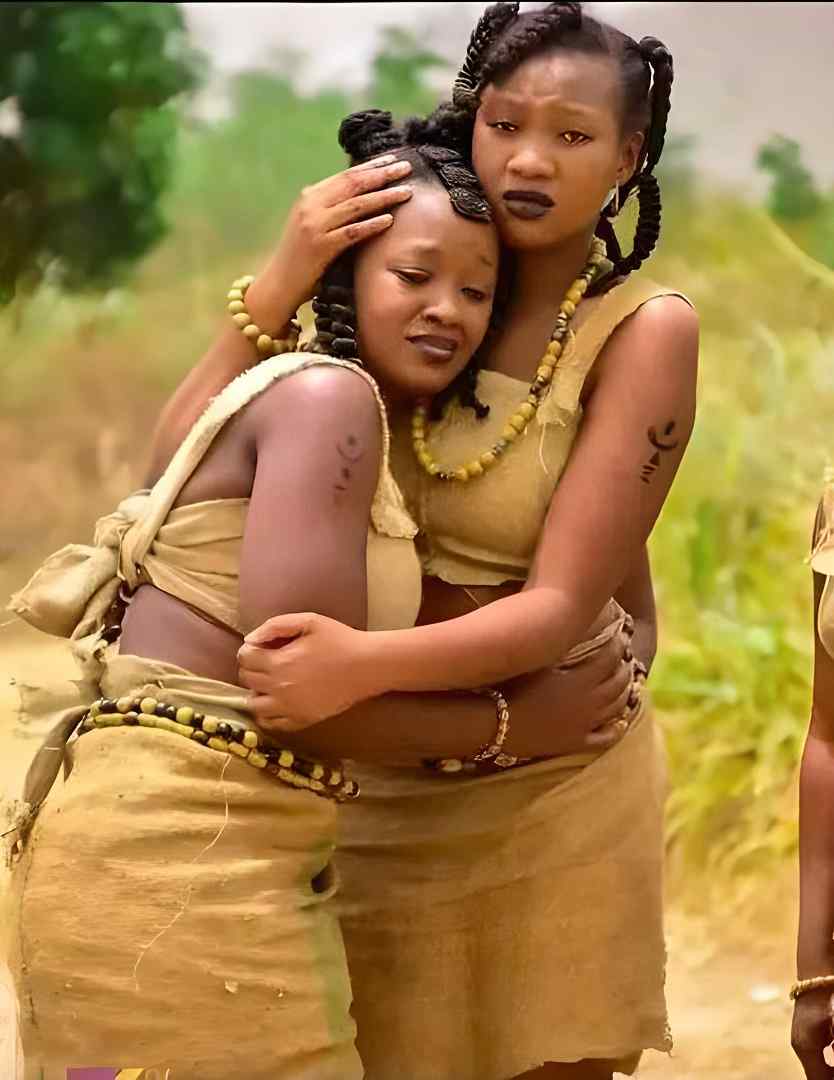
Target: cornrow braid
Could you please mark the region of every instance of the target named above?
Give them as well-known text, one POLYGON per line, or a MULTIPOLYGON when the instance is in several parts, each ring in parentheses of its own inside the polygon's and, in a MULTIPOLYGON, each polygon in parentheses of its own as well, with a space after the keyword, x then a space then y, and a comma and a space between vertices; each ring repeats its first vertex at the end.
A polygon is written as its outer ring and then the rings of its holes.
POLYGON ((475 113, 478 105, 478 94, 482 81, 482 69, 484 54, 494 43, 496 39, 509 24, 518 17, 519 3, 507 3, 503 2, 494 4, 486 10, 479 20, 471 36, 464 61, 453 85, 452 99, 455 106, 467 112, 475 113))
MULTIPOLYGON (((439 182, 448 194, 453 209, 463 217, 487 223, 493 220, 491 208, 471 167, 468 156, 471 145, 471 118, 467 118, 468 132, 464 137, 462 118, 458 118, 457 137, 446 137, 446 121, 411 119, 401 128, 395 126, 390 112, 373 109, 352 114, 343 121, 339 130, 339 142, 354 164, 391 151, 412 164, 411 180, 439 182)), ((349 249, 326 269, 318 294, 313 301, 316 335, 307 350, 349 359, 361 365, 353 283, 354 249, 349 249)), ((479 368, 478 351, 453 385, 462 404, 472 407, 479 417, 486 415, 488 408, 477 399, 476 390, 479 368)), ((502 305, 496 297, 492 315, 502 305)), ((441 398, 448 401, 448 389, 441 398)))
POLYGON ((441 107, 431 121, 441 130, 465 131, 465 117, 474 117, 482 88, 512 73, 527 59, 551 49, 559 48, 612 58, 620 67, 623 105, 622 126, 624 131, 644 130, 645 137, 636 172, 620 190, 621 201, 636 191, 639 208, 632 251, 624 257, 612 224, 613 206, 605 207, 594 230, 605 241, 613 272, 595 281, 587 295, 603 292, 641 265, 653 252, 660 234, 661 216, 660 190, 654 172, 664 146, 673 77, 673 62, 669 50, 655 37, 645 37, 639 43, 611 26, 583 14, 581 3, 562 2, 519 15, 516 5, 497 5, 487 11, 475 29, 465 61, 455 85, 455 108, 441 107))

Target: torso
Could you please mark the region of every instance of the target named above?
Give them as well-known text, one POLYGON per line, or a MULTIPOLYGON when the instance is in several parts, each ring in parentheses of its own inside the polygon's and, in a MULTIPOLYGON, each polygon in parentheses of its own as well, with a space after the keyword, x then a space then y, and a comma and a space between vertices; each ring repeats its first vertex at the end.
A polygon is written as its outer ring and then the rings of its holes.
MULTIPOLYGON (((198 674, 234 684, 237 680, 237 652, 242 643, 242 636, 229 628, 212 621, 206 614, 148 583, 137 589, 125 614, 119 651, 163 660, 198 674)), ((181 489, 174 506, 178 507, 216 499, 248 498, 252 490, 257 460, 250 411, 249 406, 229 420, 194 472, 181 489)), ((279 383, 265 391, 265 395, 282 392, 279 383)))

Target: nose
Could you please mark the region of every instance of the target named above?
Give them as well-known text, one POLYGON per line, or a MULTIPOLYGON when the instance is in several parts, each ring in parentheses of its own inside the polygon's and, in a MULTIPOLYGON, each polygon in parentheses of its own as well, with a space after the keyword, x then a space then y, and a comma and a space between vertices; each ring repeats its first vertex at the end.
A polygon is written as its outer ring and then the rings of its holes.
POLYGON ((461 320, 460 309, 460 300, 457 289, 438 290, 429 298, 424 311, 424 318, 429 322, 449 327, 460 325, 461 320))
POLYGON ((553 163, 546 154, 531 144, 520 147, 508 162, 507 167, 509 173, 519 178, 527 180, 549 180, 554 177, 555 171, 553 163))

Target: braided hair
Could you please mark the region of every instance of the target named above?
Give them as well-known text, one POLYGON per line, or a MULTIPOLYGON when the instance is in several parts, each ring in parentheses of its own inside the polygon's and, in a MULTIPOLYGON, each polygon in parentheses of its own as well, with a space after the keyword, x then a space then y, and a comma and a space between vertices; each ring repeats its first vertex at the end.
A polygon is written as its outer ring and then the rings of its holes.
MULTIPOLYGON (((488 223, 493 221, 492 211, 468 160, 454 146, 446 144, 431 121, 411 119, 402 127, 395 126, 389 112, 372 109, 351 114, 340 125, 338 140, 354 165, 388 152, 396 152, 397 159, 408 161, 413 167, 408 181, 439 184, 447 191, 453 210, 468 219, 488 223)), ((315 315, 316 336, 309 350, 352 359, 358 363, 357 322, 353 288, 355 249, 351 248, 330 265, 323 276, 320 289, 312 304, 315 315)), ((476 397, 478 374, 486 344, 497 328, 509 288, 505 275, 500 275, 490 328, 484 342, 452 385, 432 402, 435 412, 440 411, 451 397, 457 397, 462 405, 473 408, 480 418, 490 411, 476 397)))
POLYGON ((667 47, 654 37, 644 37, 639 43, 620 31, 583 13, 580 2, 552 3, 540 10, 520 14, 518 3, 496 3, 486 10, 473 32, 464 63, 454 85, 452 103, 442 105, 428 120, 431 130, 471 161, 471 138, 482 88, 509 75, 525 60, 555 48, 613 57, 620 67, 623 108, 622 124, 625 129, 645 131, 645 138, 635 174, 620 189, 621 200, 637 191, 638 215, 632 251, 624 257, 611 221, 616 212, 610 204, 603 210, 595 231, 604 240, 613 266, 612 273, 594 283, 587 295, 602 291, 635 270, 650 256, 660 235, 661 215, 660 187, 654 173, 664 146, 673 77, 673 59, 667 47))

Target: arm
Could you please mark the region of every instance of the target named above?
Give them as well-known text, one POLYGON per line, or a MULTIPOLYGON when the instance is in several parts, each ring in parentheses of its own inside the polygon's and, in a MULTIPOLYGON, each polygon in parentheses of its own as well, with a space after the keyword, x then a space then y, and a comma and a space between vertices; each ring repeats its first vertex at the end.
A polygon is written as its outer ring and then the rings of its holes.
POLYGON ((275 611, 294 611, 300 604, 359 629, 366 625, 366 542, 370 510, 380 471, 381 429, 378 405, 367 382, 348 370, 323 366, 302 371, 274 385, 249 406, 244 417, 257 461, 241 550, 240 575, 240 615, 244 627, 256 626, 275 611), (347 467, 341 448, 351 446, 351 465, 347 467))
MULTIPOLYGON (((295 745, 318 757, 334 756, 414 767, 426 758, 468 757, 494 736, 496 725, 495 709, 487 699, 466 693, 447 692, 423 694, 389 694, 364 702, 331 719, 306 729, 295 745)), ((624 710, 631 685, 631 666, 622 661, 628 636, 616 634, 589 658, 572 668, 547 670, 519 678, 505 688, 512 712, 508 751, 519 756, 534 757, 601 751, 618 740, 622 733, 610 725, 624 710)), ((239 681, 257 693, 251 708, 263 728, 279 732, 283 742, 293 745, 287 724, 272 694, 275 685, 270 668, 277 656, 274 650, 244 646, 239 681)))
POLYGON ((614 598, 627 613, 632 616, 635 626, 631 647, 634 655, 644 666, 647 672, 651 670, 657 647, 657 622, 654 592, 648 551, 645 545, 639 554, 636 564, 618 590, 614 593, 614 598))
POLYGON ((428 691, 489 685, 556 663, 572 647, 638 561, 679 466, 693 426, 697 361, 697 317, 685 301, 669 296, 646 304, 616 331, 600 356, 600 372, 575 449, 554 495, 531 570, 523 591, 444 624, 357 636, 303 614, 274 619, 246 640, 260 644, 272 637, 297 638, 283 650, 279 663, 285 712, 300 719, 319 720, 333 713, 324 688, 318 699, 311 690, 310 671, 327 656, 351 703, 389 691, 428 691), (316 641, 317 633, 328 640, 326 650, 316 641))
MULTIPOLYGON (((834 662, 822 645, 816 628, 818 611, 825 579, 815 573, 815 649, 812 714, 802 760, 800 779, 800 912, 797 952, 797 974, 799 979, 834 973, 834 785, 834 662)), ((811 991, 796 1000, 792 1042, 809 1080, 828 1080, 834 1073, 822 1062, 822 1051, 832 1040, 830 1001, 832 990, 811 991)))
MULTIPOLYGON (((408 162, 394 162, 391 155, 348 169, 304 190, 289 215, 277 251, 247 293, 247 310, 256 324, 274 336, 280 336, 301 304, 309 299, 326 267, 346 249, 386 229, 394 219, 386 211, 411 196, 408 187, 381 187, 404 178, 412 170, 408 162)), ((256 349, 229 321, 194 369, 188 374, 165 407, 153 435, 148 476, 150 485, 161 475, 177 447, 213 396, 233 379, 258 361, 256 349)))

